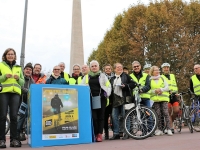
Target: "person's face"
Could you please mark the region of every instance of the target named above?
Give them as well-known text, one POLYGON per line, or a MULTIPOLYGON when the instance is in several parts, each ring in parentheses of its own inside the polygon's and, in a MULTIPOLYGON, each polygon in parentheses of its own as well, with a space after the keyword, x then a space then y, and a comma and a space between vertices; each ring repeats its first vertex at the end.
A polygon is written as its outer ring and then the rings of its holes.
POLYGON ((99 71, 99 67, 97 63, 92 63, 90 67, 90 70, 94 73, 98 72, 99 71))
POLYGON ((27 66, 24 70, 24 75, 28 77, 30 77, 32 74, 32 69, 28 67, 27 66))
POLYGON ((144 68, 144 72, 148 74, 149 74, 150 68, 146 68, 145 70, 144 68))
POLYGON ((41 70, 41 66, 39 65, 35 65, 34 70, 33 68, 33 73, 36 74, 40 74, 41 70))
POLYGON ((194 73, 198 75, 200 75, 200 66, 199 65, 195 65, 194 68, 194 73))
POLYGON ((53 72, 55 76, 60 76, 61 70, 59 66, 57 66, 53 68, 53 72))
POLYGON ((166 66, 162 68, 162 70, 164 74, 169 74, 170 72, 170 68, 167 66, 166 66))
POLYGON ((139 73, 141 70, 141 65, 137 63, 134 63, 132 66, 133 70, 135 73, 139 73))
POLYGON ((158 67, 155 67, 152 74, 154 75, 152 76, 156 76, 160 75, 160 71, 158 67))
POLYGON ((64 64, 60 64, 59 67, 60 65, 61 72, 64 72, 65 66, 64 64))
POLYGON ((82 73, 85 75, 89 73, 89 67, 87 65, 83 65, 81 69, 82 69, 82 73))
POLYGON ((123 72, 127 74, 129 74, 129 71, 127 69, 123 69, 123 72))
POLYGON ((112 71, 111 67, 109 66, 105 66, 104 70, 106 74, 110 75, 112 71))
POLYGON ((120 64, 116 64, 115 72, 118 76, 119 75, 123 72, 123 66, 120 64))
POLYGON ((78 66, 74 66, 73 69, 73 73, 77 75, 81 74, 80 73, 80 67, 78 66))
POLYGON ((14 52, 15 51, 11 50, 6 54, 6 60, 9 62, 13 62, 14 61, 16 57, 14 52))

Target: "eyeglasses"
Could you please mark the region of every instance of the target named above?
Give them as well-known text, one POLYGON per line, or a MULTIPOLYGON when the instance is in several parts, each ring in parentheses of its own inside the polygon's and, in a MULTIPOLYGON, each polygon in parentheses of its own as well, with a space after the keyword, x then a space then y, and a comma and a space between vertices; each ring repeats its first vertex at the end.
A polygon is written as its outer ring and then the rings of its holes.
POLYGON ((53 69, 53 70, 57 71, 55 70, 59 71, 61 69, 53 69))
POLYGON ((198 68, 194 68, 194 70, 197 70, 199 68, 200 68, 200 67, 197 67, 198 68))
POLYGON ((15 54, 8 54, 6 55, 12 56, 15 54))
POLYGON ((79 69, 72 69, 75 70, 81 70, 79 69))
POLYGON ((139 68, 139 64, 138 66, 133 66, 133 68, 139 68))

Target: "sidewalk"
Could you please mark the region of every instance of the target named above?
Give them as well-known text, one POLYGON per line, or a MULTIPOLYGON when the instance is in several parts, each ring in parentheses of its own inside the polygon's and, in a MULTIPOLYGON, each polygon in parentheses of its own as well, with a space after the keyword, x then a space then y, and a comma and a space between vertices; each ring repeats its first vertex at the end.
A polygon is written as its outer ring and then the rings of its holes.
MULTIPOLYGON (((26 140, 21 143, 23 144, 21 148, 20 149, 28 150, 32 150, 36 149, 40 150, 134 150, 184 150, 191 150, 189 149, 195 150, 199 150, 200 144, 200 133, 196 132, 192 133, 190 133, 188 128, 184 128, 182 132, 181 133, 177 133, 177 132, 172 136, 165 135, 161 136, 155 136, 142 140, 136 140, 132 139, 124 140, 111 140, 113 141, 107 140, 102 142, 89 144, 70 145, 62 146, 47 147, 33 148, 29 147, 26 140)), ((5 150, 12 150, 14 149, 9 147, 9 138, 6 143, 7 145, 7 149, 5 150)), ((110 132, 110 137, 112 136, 112 132, 110 132)))

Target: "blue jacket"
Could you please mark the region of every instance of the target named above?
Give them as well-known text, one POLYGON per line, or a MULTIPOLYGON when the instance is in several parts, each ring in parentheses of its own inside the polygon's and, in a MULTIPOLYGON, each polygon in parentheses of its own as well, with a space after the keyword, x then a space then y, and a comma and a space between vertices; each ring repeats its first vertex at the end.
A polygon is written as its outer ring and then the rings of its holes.
POLYGON ((57 79, 51 75, 48 79, 47 78, 46 84, 68 84, 68 83, 63 77, 62 79, 60 75, 57 79))

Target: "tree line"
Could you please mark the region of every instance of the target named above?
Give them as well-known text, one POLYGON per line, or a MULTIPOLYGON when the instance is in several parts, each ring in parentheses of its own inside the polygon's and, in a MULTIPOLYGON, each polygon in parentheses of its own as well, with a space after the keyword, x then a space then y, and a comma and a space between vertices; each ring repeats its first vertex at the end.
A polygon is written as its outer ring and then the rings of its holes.
POLYGON ((192 1, 188 3, 178 0, 171 1, 165 0, 159 2, 151 2, 148 6, 143 4, 138 4, 134 6, 130 6, 127 11, 117 15, 111 28, 106 32, 104 37, 96 49, 94 49, 88 59, 89 62, 94 59, 98 61, 102 67, 106 63, 113 64, 117 62, 120 62, 131 70, 131 64, 134 60, 138 60, 143 65, 146 63, 150 63, 154 65, 160 66, 162 63, 167 62, 171 64, 171 71, 176 75, 178 84, 180 91, 185 91, 189 86, 189 79, 193 73, 193 65, 199 63, 200 49, 200 1, 192 1))

